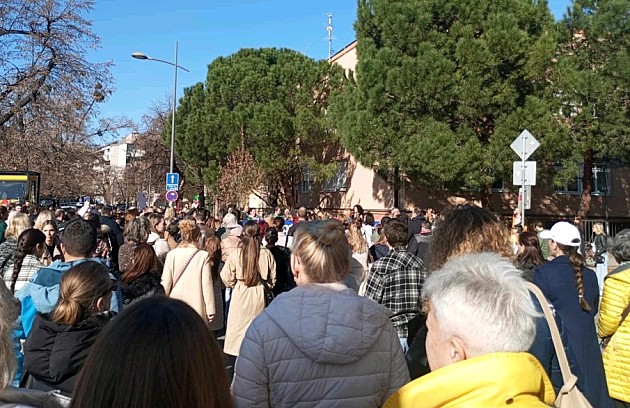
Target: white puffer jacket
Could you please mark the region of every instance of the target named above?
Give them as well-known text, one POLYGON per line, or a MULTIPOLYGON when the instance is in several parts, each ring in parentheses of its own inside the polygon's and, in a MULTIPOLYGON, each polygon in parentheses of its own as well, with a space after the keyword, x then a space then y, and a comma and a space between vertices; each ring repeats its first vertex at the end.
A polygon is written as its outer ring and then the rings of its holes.
POLYGON ((398 336, 389 319, 389 310, 338 283, 330 284, 307 284, 280 295, 251 324, 243 341, 236 364, 232 390, 236 407, 380 407, 390 395, 409 381, 409 375, 398 336))

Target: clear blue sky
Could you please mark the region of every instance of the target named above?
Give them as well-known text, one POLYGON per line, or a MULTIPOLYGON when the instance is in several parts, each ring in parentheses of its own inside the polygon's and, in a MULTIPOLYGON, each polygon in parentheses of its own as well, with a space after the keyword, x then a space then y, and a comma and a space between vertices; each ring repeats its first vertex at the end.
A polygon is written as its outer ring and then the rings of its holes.
MULTIPOLYGON (((294 49, 316 59, 326 58, 328 50, 326 35, 327 12, 333 14, 333 50, 339 50, 355 39, 353 26, 356 16, 356 0, 277 0, 269 1, 241 0, 181 0, 174 2, 159 0, 97 0, 95 8, 87 17, 93 21, 93 31, 102 38, 102 47, 88 56, 93 61, 112 61, 115 92, 108 101, 100 105, 102 116, 126 116, 138 122, 154 103, 172 97, 173 79, 173 67, 156 62, 136 60, 130 57, 131 52, 139 51, 156 58, 174 61, 175 42, 179 40, 179 64, 189 69, 190 73, 179 71, 177 97, 182 96, 183 88, 205 80, 208 64, 218 57, 229 55, 244 47, 284 47, 294 49)), ((565 11, 570 0, 549 0, 550 8, 558 20, 565 11)), ((125 136, 124 130, 117 135, 105 135, 106 139, 125 136)))

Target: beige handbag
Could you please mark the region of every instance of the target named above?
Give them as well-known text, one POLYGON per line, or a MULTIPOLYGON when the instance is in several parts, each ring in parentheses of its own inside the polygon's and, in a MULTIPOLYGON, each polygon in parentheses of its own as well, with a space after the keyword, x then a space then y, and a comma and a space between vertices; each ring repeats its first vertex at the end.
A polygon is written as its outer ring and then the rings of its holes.
POLYGON ((543 294, 537 286, 528 282, 527 284, 528 288, 537 298, 540 304, 550 329, 555 351, 558 358, 564 383, 557 396, 554 407, 561 408, 593 408, 587 399, 577 387, 577 378, 571 371, 559 331, 557 327, 553 313, 550 308, 546 299, 543 294))

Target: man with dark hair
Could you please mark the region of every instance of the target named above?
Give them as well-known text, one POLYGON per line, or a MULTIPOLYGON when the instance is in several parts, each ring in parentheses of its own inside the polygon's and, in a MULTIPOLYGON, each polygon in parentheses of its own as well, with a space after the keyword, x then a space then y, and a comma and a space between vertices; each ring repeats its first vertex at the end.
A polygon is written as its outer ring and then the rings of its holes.
POLYGON ((422 224, 425 220, 425 211, 415 207, 412 211, 412 217, 409 221, 408 226, 408 243, 410 243, 415 234, 420 234, 422 224))
POLYGON ((100 212, 99 222, 109 227, 108 238, 112 245, 111 252, 111 263, 112 261, 111 269, 118 271, 118 257, 119 249, 124 243, 124 234, 123 230, 120 226, 114 219, 112 216, 113 212, 112 206, 108 205, 103 205, 100 212))
POLYGON ((421 225, 420 232, 413 235, 407 246, 409 252, 415 255, 421 259, 424 265, 429 265, 429 253, 430 243, 432 231, 432 227, 431 223, 427 221, 423 221, 421 225))
MULTIPOLYGON (((46 267, 40 268, 31 281, 14 295, 22 302, 21 320, 25 337, 30 332, 36 312, 47 313, 51 312, 59 300, 59 285, 64 274, 72 267, 78 264, 89 260, 107 265, 105 260, 91 257, 97 245, 97 231, 91 223, 82 219, 77 219, 67 223, 60 246, 65 261, 58 260, 46 267)), ((110 310, 117 312, 122 309, 122 299, 119 289, 113 293, 110 310)), ((117 280, 112 274, 112 280, 117 280)))
POLYGON ((379 259, 373 264, 367 281, 365 296, 390 309, 392 313, 390 319, 395 327, 404 351, 408 351, 408 322, 420 312, 419 305, 421 290, 427 275, 425 267, 421 259, 409 252, 406 247, 407 243, 407 226, 399 220, 393 219, 383 226, 383 233, 391 250, 387 255, 379 259))

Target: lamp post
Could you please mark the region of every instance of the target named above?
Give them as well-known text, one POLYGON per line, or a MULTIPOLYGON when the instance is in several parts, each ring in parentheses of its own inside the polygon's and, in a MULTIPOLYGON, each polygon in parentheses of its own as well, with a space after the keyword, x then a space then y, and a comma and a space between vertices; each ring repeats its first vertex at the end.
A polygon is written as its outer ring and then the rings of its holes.
POLYGON ((182 66, 178 65, 178 42, 176 42, 175 51, 175 63, 172 62, 148 56, 140 52, 135 52, 131 54, 132 57, 137 59, 155 61, 164 63, 174 67, 174 86, 173 91, 172 114, 171 141, 170 139, 170 161, 169 172, 173 174, 174 168, 174 151, 175 129, 175 120, 177 97, 176 98, 177 90, 177 82, 178 68, 190 73, 190 71, 182 66))

